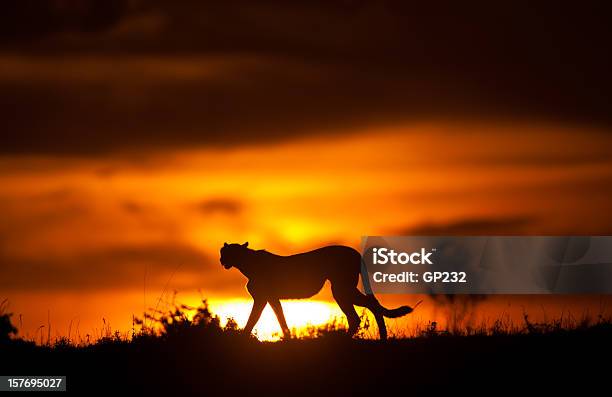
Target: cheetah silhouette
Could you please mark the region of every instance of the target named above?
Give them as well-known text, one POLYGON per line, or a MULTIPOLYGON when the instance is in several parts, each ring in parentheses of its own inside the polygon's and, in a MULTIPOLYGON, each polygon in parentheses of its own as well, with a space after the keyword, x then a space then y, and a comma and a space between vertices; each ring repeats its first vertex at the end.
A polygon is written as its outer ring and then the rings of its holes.
POLYGON ((365 295, 357 288, 361 267, 361 256, 359 252, 347 246, 327 246, 311 251, 288 256, 280 256, 267 251, 249 249, 248 242, 243 244, 224 244, 220 251, 220 261, 225 269, 236 268, 249 279, 246 288, 254 300, 252 310, 244 330, 249 335, 259 319, 264 308, 269 303, 277 317, 285 338, 290 337, 290 331, 286 323, 280 299, 303 299, 311 297, 320 291, 326 280, 330 280, 333 297, 347 318, 349 326, 348 333, 353 336, 358 330, 361 321, 354 306, 366 307, 373 313, 377 323, 381 340, 388 338, 384 317, 395 318, 403 316, 413 311, 412 307, 404 306, 394 309, 387 309, 380 304, 374 295, 365 295))

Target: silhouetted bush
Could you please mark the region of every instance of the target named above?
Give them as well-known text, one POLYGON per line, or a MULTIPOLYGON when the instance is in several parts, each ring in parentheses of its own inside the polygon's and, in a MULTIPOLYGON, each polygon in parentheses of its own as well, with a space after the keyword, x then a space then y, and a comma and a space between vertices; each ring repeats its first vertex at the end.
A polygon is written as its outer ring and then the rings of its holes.
POLYGON ((6 298, 0 305, 0 343, 5 344, 9 342, 12 336, 16 336, 18 332, 17 328, 13 325, 11 321, 12 313, 6 312, 7 302, 6 298))

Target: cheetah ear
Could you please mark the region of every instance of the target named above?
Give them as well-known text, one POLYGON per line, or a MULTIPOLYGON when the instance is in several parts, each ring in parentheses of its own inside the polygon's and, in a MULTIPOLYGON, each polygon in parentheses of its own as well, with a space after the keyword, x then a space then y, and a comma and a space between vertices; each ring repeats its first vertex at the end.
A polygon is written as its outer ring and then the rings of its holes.
POLYGON ((224 244, 224 247, 227 247, 228 245, 228 244, 226 241, 224 244))
POLYGON ((247 248, 248 246, 248 242, 244 242, 246 243, 242 244, 242 248, 243 247, 247 248))

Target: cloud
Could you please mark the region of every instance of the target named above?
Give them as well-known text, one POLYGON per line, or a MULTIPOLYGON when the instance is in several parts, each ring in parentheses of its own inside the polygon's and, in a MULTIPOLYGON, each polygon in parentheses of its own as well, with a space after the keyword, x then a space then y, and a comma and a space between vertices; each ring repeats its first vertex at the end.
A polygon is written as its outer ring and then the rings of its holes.
POLYGON ((450 236, 457 235, 505 235, 522 234, 526 232, 532 227, 535 220, 530 217, 522 216, 524 217, 476 218, 462 219, 456 221, 438 224, 433 223, 429 224, 423 224, 406 228, 401 230, 396 233, 398 235, 404 235, 439 236, 446 235, 450 236))
POLYGON ((88 0, 80 1, 25 0, 17 2, 2 4, 2 12, 0 16, 0 44, 9 45, 13 43, 21 43, 51 36, 59 33, 68 32, 93 33, 107 30, 116 25, 121 19, 125 17, 128 10, 128 2, 124 0, 110 0, 104 1, 88 0))
POLYGON ((18 257, 0 253, 0 289, 6 291, 15 288, 21 291, 28 290, 92 290, 141 288, 145 279, 148 286, 154 288, 163 287, 174 273, 175 277, 172 287, 195 288, 214 285, 215 272, 221 274, 221 268, 214 267, 217 261, 208 257, 198 250, 185 244, 173 243, 145 243, 108 246, 97 249, 88 249, 74 250, 72 254, 59 255, 51 253, 31 258, 18 257))
POLYGON ((243 205, 240 201, 228 198, 211 198, 202 201, 197 205, 197 209, 203 214, 207 215, 214 214, 238 215, 243 209, 243 205))
POLYGON ((582 124, 598 123, 608 128, 612 120, 607 94, 612 89, 607 52, 610 34, 605 14, 597 5, 583 4, 569 8, 559 5, 553 10, 543 5, 500 7, 493 5, 468 6, 454 3, 435 8, 396 1, 374 2, 272 2, 139 2, 90 0, 86 2, 22 2, 3 6, 0 23, 0 107, 11 117, 4 117, 2 154, 96 155, 129 150, 143 150, 210 145, 232 146, 291 139, 315 132, 346 131, 368 124, 384 125, 421 120, 453 118, 542 118, 582 124))

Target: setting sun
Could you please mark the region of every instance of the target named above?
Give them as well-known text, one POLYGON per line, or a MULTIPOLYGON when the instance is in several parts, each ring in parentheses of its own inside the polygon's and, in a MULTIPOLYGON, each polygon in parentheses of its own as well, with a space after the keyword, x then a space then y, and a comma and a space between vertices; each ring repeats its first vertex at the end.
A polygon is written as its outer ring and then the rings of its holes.
MULTIPOLYGON (((281 302, 286 315, 287 323, 297 337, 308 332, 308 326, 318 327, 334 320, 345 323, 344 317, 337 305, 328 302, 315 300, 307 301, 290 300, 281 302)), ((211 311, 220 317, 224 326, 229 318, 233 318, 241 328, 245 325, 253 304, 250 300, 240 300, 214 301, 210 301, 211 311)), ((258 339, 264 341, 273 341, 278 340, 282 337, 282 332, 277 319, 269 305, 264 310, 261 317, 253 330, 258 339)))

